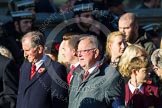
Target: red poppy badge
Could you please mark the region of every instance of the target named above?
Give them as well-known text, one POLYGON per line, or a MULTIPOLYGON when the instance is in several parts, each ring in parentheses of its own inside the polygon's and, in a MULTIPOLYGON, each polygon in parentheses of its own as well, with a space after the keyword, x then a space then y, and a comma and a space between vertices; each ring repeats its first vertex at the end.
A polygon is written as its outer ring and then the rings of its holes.
POLYGON ((39 68, 38 71, 38 73, 41 73, 45 71, 45 68, 39 68))

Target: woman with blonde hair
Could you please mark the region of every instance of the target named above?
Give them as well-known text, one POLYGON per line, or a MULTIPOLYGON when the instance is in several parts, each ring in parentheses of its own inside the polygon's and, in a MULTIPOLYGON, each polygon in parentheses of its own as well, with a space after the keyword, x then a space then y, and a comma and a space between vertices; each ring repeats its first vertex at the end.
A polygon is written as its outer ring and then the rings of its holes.
POLYGON ((122 56, 121 55, 120 61, 118 65, 118 69, 120 73, 121 73, 123 77, 129 77, 130 76, 130 72, 128 71, 128 67, 130 62, 132 58, 139 56, 143 56, 148 57, 148 54, 144 48, 138 45, 134 44, 130 45, 126 48, 126 49, 122 56))
POLYGON ((110 63, 110 64, 115 66, 115 68, 118 64, 119 60, 121 56, 124 52, 126 47, 127 47, 127 44, 125 40, 125 35, 119 31, 117 31, 110 33, 107 37, 106 47, 107 59, 108 63, 110 63))

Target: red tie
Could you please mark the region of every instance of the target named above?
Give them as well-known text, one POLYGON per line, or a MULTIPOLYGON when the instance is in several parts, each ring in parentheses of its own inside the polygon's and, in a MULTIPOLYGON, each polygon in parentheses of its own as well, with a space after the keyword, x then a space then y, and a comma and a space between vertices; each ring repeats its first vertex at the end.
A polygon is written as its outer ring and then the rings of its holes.
POLYGON ((69 72, 67 76, 67 82, 69 86, 70 84, 71 79, 72 75, 72 71, 76 68, 74 67, 76 66, 72 65, 69 72))
POLYGON ((84 80, 88 77, 89 73, 87 70, 84 74, 83 79, 84 80))
POLYGON ((33 62, 31 69, 30 77, 30 81, 35 74, 36 72, 36 66, 33 62))

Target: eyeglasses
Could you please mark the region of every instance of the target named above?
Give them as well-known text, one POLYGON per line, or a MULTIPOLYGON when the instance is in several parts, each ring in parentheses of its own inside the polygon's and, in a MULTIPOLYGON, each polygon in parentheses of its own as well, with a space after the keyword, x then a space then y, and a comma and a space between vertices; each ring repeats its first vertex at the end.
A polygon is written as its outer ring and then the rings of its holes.
POLYGON ((86 54, 90 51, 95 51, 93 50, 97 48, 92 48, 90 49, 89 49, 77 51, 77 55, 82 54, 82 55, 86 54))

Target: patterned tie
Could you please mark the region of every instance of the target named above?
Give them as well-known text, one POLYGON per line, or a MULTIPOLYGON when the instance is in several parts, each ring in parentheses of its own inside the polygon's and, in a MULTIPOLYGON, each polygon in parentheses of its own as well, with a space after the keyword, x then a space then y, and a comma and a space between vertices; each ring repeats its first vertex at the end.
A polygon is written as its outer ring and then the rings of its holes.
POLYGON ((33 63, 31 68, 30 79, 31 80, 35 74, 36 72, 36 65, 33 63))
POLYGON ((69 72, 67 76, 67 82, 69 86, 71 81, 72 75, 72 71, 76 68, 74 67, 76 66, 72 65, 69 72))
POLYGON ((86 71, 83 76, 83 80, 84 80, 88 77, 89 73, 90 72, 86 71))

